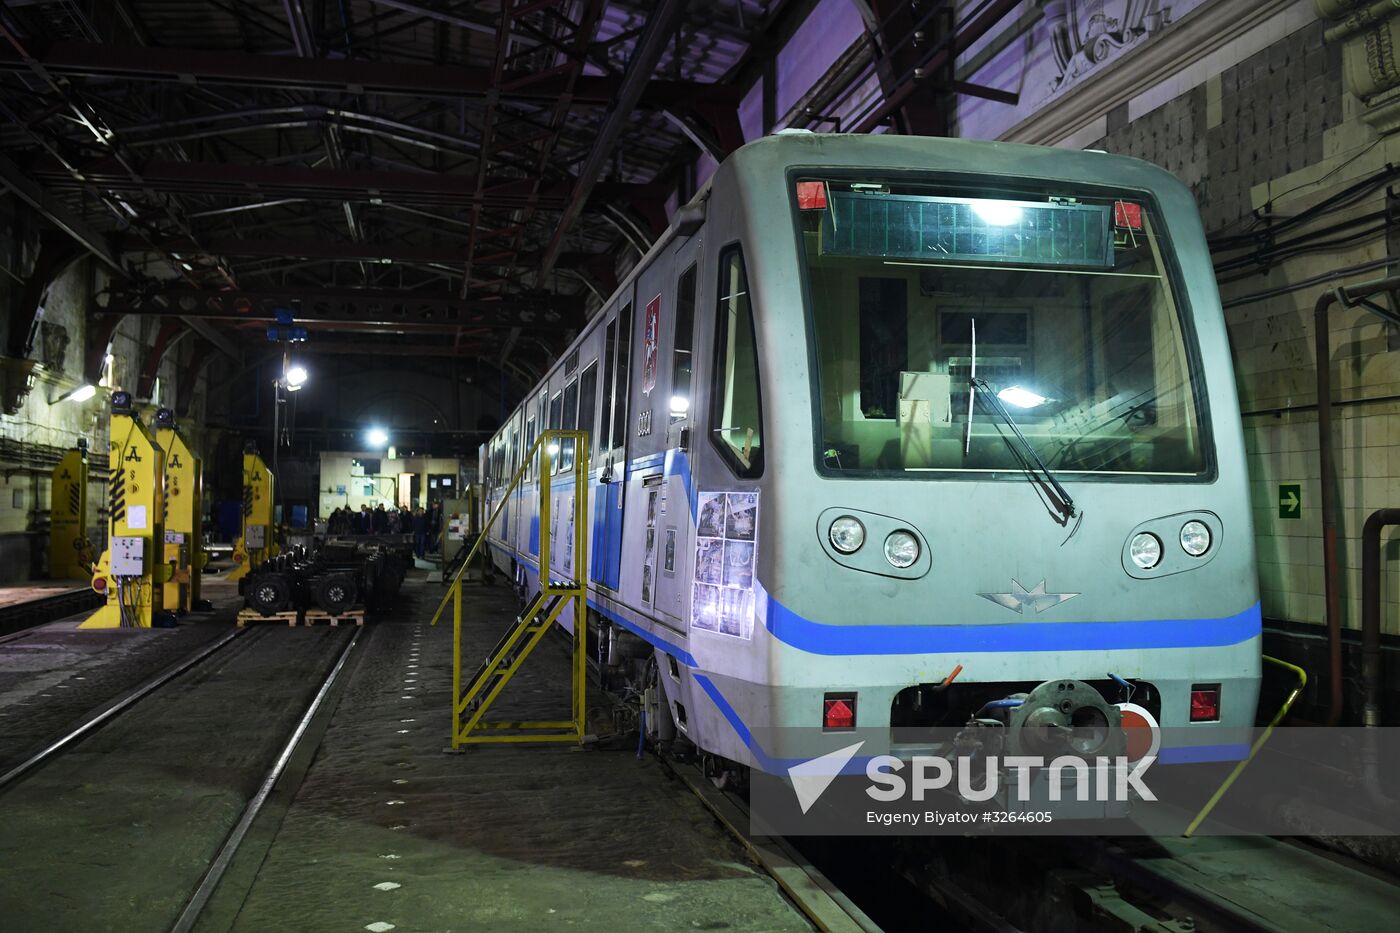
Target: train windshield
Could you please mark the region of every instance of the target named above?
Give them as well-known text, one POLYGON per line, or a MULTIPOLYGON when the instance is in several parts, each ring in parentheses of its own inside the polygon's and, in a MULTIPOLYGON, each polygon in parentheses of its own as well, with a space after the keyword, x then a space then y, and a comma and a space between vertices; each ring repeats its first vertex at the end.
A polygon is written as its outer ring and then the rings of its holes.
POLYGON ((1141 196, 1085 197, 1069 191, 1046 196, 919 184, 804 177, 794 184, 819 372, 819 460, 825 470, 846 475, 1014 471, 1024 468, 1026 447, 1012 436, 1017 429, 1054 474, 1197 476, 1208 466, 1202 426, 1202 398, 1181 308, 1173 291, 1161 219, 1141 196))

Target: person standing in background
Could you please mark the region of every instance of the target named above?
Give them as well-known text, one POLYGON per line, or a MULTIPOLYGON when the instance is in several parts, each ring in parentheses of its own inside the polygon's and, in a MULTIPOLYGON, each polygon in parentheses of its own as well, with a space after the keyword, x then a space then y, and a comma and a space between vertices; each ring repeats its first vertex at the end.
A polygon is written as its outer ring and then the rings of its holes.
POLYGON ((435 553, 440 550, 440 543, 443 513, 441 501, 431 503, 428 515, 427 527, 428 539, 428 550, 435 553))
POLYGON ((428 515, 420 506, 414 511, 412 519, 412 530, 414 541, 414 552, 416 557, 420 559, 424 558, 427 550, 428 530, 428 515))

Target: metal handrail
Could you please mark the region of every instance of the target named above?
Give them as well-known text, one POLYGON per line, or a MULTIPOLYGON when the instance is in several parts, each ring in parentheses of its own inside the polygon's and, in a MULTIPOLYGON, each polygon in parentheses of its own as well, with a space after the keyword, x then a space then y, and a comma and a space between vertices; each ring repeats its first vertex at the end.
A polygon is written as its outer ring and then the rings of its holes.
POLYGON ((531 445, 454 576, 430 623, 436 625, 450 599, 453 605, 452 747, 481 742, 584 740, 586 661, 587 530, 590 433, 585 431, 546 429, 531 445), (503 663, 510 657, 508 674, 482 693, 482 677, 474 678, 465 698, 462 691, 462 588, 464 575, 538 455, 540 488, 539 594, 487 661, 486 670, 503 663), (574 605, 571 714, 570 720, 503 723, 484 721, 484 713, 571 599, 574 605), (551 556, 552 463, 563 441, 573 441, 573 459, 570 469, 574 473, 572 580, 553 581, 550 576, 551 556), (526 638, 525 628, 548 598, 557 597, 543 622, 526 638), (479 729, 493 732, 488 737, 471 734, 479 729), (461 717, 473 706, 464 725, 461 717), (499 730, 514 730, 510 736, 499 730))
POLYGON ((1191 822, 1183 833, 1184 837, 1191 837, 1237 779, 1253 760, 1272 734, 1274 730, 1285 717, 1306 686, 1308 679, 1306 671, 1299 666, 1263 654, 1262 659, 1294 673, 1297 679, 1293 688, 1270 722, 1253 743, 1246 758, 1240 761, 1191 822))

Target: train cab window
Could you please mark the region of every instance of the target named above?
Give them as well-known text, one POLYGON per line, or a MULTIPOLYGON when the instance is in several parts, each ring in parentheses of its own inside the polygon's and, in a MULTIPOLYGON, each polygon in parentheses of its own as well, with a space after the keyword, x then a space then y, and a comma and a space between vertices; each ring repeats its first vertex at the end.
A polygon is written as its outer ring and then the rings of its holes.
POLYGON ((1144 194, 1050 183, 1035 191, 991 188, 969 182, 844 178, 823 179, 823 198, 792 198, 801 240, 810 332, 814 342, 817 460, 821 472, 840 475, 1022 479, 1024 462, 1041 461, 1053 473, 1122 481, 1137 477, 1204 477, 1210 470, 1206 401, 1189 308, 1183 301, 1166 218, 1144 194))
MULTIPOLYGON (((577 380, 571 380, 565 387, 563 395, 563 407, 561 429, 566 430, 574 430, 577 424, 577 414, 579 397, 578 384, 577 380)), ((567 472, 572 469, 574 457, 574 440, 570 438, 565 438, 560 440, 559 467, 559 472, 567 472)))
POLYGON ((589 364, 584 370, 579 380, 579 399, 577 428, 587 436, 587 442, 581 449, 585 455, 591 451, 596 416, 597 400, 597 381, 598 369, 596 361, 589 364))
POLYGON ((625 446, 628 424, 628 398, 632 325, 632 306, 629 302, 618 315, 619 324, 617 350, 616 382, 614 389, 614 399, 611 447, 615 449, 625 446))
POLYGON ((678 282, 675 323, 674 347, 672 373, 672 390, 669 402, 669 413, 671 424, 685 420, 690 409, 692 367, 692 352, 697 278, 696 267, 693 263, 682 275, 678 282))
POLYGON ((711 435, 719 450, 736 474, 743 477, 756 477, 762 474, 761 413, 758 364, 752 308, 741 249, 736 245, 727 248, 720 256, 716 351, 715 382, 710 421, 711 435))

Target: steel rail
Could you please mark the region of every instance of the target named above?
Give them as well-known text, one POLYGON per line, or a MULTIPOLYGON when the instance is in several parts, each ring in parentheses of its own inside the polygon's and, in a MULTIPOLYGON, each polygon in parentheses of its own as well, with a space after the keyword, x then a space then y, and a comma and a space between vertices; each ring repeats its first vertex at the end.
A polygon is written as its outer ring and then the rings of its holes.
POLYGON ((19 777, 113 718, 152 692, 197 664, 248 630, 236 629, 190 655, 116 698, 75 728, 0 776, 0 791, 5 788, 19 777))
POLYGON ((357 627, 272 766, 258 790, 248 802, 240 819, 225 839, 217 855, 171 929, 172 933, 187 933, 192 930, 236 854, 238 849, 300 744, 311 722, 318 712, 345 665, 363 630, 357 627))

